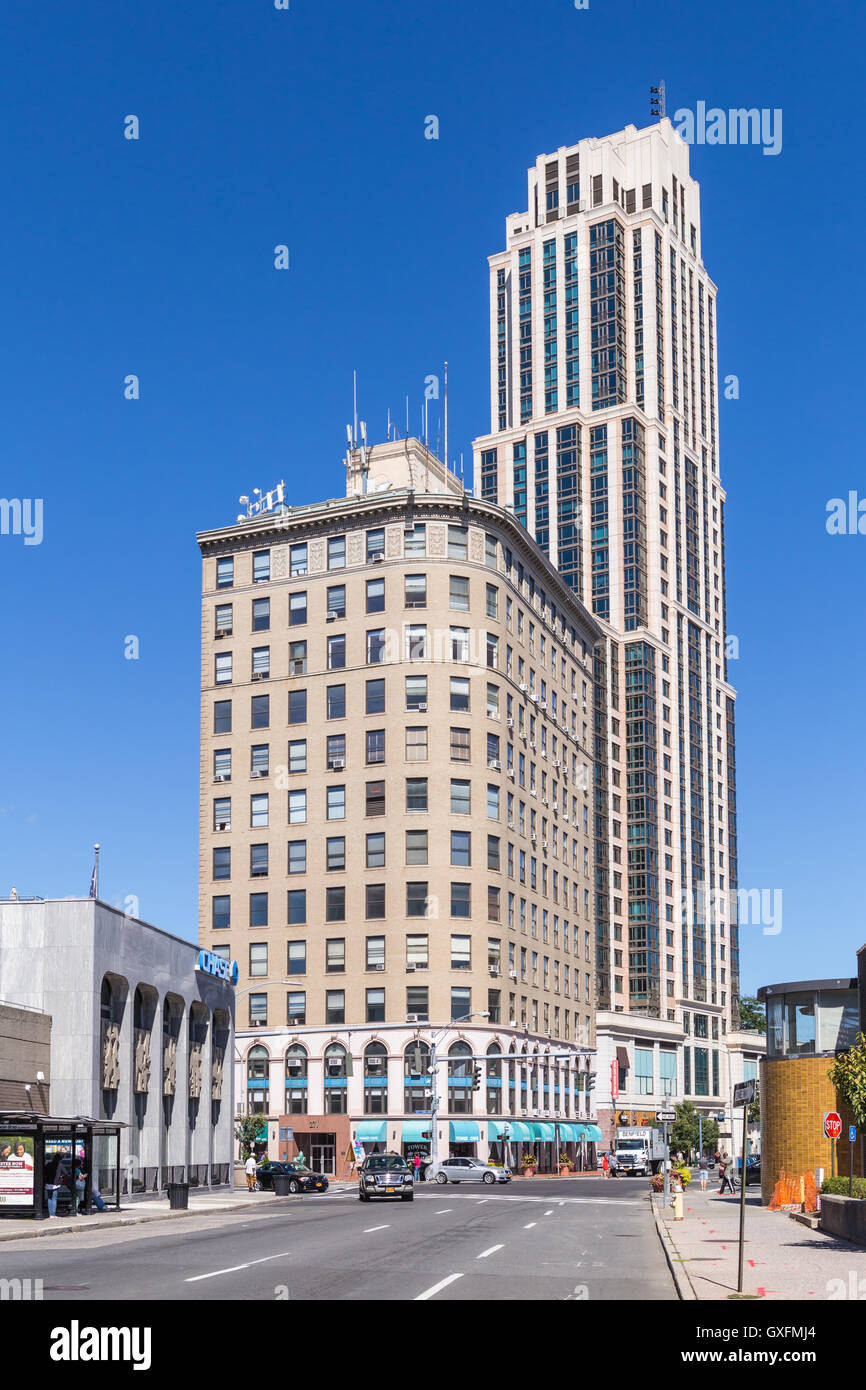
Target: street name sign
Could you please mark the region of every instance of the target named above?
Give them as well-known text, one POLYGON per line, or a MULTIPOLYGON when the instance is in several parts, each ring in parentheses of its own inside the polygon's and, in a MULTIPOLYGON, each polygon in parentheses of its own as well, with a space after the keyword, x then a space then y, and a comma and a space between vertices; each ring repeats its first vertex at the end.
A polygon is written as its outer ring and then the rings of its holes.
POLYGON ((755 1101, 756 1085, 754 1078, 735 1084, 734 1088, 733 1101, 734 1106, 751 1104, 755 1101))

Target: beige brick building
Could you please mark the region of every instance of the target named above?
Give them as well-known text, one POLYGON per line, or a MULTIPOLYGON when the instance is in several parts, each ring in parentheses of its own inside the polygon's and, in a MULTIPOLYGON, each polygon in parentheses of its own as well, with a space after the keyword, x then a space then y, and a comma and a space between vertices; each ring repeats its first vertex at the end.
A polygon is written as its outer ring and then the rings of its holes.
POLYGON ((460 483, 417 440, 399 440, 347 455, 347 497, 309 506, 281 507, 199 535, 203 564, 200 945, 238 963, 239 1106, 286 1118, 328 1171, 339 1165, 337 1114, 388 1148, 417 1137, 408 1118, 429 1110, 429 1080, 413 1073, 417 1044, 459 1049, 439 1070, 441 1144, 485 1156, 510 1115, 541 1145, 588 1137, 553 1125, 589 1117, 588 1070, 595 1042, 592 791, 593 651, 600 630, 509 510, 465 493, 460 483), (479 1056, 510 1051, 514 1062, 489 1062, 474 1095, 471 1077, 479 1056))

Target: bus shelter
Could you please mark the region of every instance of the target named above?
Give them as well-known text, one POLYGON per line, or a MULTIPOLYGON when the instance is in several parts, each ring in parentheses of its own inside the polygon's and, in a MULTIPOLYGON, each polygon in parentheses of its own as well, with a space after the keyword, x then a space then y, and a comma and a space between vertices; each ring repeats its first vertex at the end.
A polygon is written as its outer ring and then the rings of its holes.
POLYGON ((98 1192, 107 1206, 119 1209, 121 1189, 120 1158, 120 1132, 125 1124, 84 1117, 56 1117, 21 1111, 0 1111, 0 1217, 44 1219, 49 1216, 49 1203, 56 1206, 56 1215, 77 1216, 80 1204, 83 1215, 90 1215, 95 1208, 94 1191, 98 1192))

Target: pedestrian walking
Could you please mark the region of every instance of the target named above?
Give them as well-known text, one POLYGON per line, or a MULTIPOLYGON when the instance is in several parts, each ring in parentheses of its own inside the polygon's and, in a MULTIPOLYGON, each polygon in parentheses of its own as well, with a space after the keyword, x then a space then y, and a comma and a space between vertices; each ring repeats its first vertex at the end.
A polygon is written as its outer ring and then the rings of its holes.
POLYGON ((609 1163, 610 1177, 615 1179, 618 1175, 618 1161, 615 1152, 612 1152, 610 1156, 609 1163))
POLYGON ((420 1155, 416 1153, 413 1160, 414 1174, 414 1182, 419 1183, 421 1176, 421 1160, 420 1155))
POLYGON ((736 1192, 730 1174, 731 1159, 729 1154, 726 1151, 721 1154, 719 1163, 720 1187, 717 1195, 723 1195, 727 1188, 732 1195, 736 1192))
POLYGON ((610 1167, 607 1153, 604 1153, 602 1160, 602 1169, 603 1177, 605 1178, 609 1177, 609 1169, 610 1167))
POLYGON ((701 1154, 698 1164, 700 1183, 702 1192, 707 1191, 708 1179, 708 1161, 704 1154, 701 1154))
POLYGON ((250 1192, 255 1190, 257 1164, 254 1154, 250 1153, 245 1163, 244 1168, 248 1189, 250 1192))

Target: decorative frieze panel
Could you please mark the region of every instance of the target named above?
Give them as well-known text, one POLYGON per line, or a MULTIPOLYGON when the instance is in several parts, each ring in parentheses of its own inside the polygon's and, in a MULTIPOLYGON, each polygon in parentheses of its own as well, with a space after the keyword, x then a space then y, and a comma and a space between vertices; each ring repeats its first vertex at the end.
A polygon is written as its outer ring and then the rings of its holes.
POLYGON ((118 1090, 120 1077, 119 1059, 120 1037, 120 1025, 115 1022, 103 1021, 101 1039, 101 1062, 102 1090, 118 1090))
POLYGON ((133 1089, 136 1094, 148 1093, 151 1075, 151 1037, 149 1031, 145 1029, 135 1029, 134 1071, 134 1082, 133 1089))
POLYGON ((223 1082, 225 1055, 225 1050, 215 1046, 212 1061, 212 1100, 221 1100, 223 1092, 223 1082))
POLYGON ((164 1041, 163 1054, 163 1095, 174 1095, 176 1090, 177 1039, 169 1038, 164 1041))
POLYGON ((191 1042, 189 1060, 189 1099, 200 1099, 202 1088, 202 1042, 191 1042))

